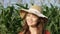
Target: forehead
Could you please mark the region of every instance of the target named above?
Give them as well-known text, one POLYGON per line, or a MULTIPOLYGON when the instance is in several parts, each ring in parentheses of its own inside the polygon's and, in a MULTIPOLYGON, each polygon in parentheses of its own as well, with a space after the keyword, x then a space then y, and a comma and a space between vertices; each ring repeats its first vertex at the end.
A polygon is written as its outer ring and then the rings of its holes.
POLYGON ((38 17, 38 16, 32 13, 27 13, 27 15, 32 15, 38 17))

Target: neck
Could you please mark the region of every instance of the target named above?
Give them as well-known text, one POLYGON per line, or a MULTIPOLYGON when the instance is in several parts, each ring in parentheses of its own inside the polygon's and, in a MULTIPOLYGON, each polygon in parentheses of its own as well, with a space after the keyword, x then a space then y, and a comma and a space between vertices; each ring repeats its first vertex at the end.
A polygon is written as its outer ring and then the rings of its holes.
POLYGON ((31 34, 37 34, 37 27, 29 27, 29 32, 30 30, 31 34))
POLYGON ((31 34, 42 34, 43 28, 43 26, 41 24, 40 27, 36 28, 38 27, 34 27, 30 26, 29 28, 29 32, 30 30, 31 34))
POLYGON ((42 34, 42 29, 38 30, 40 29, 37 29, 37 27, 29 27, 29 32, 30 30, 31 34, 37 34, 39 31, 39 34, 42 34))

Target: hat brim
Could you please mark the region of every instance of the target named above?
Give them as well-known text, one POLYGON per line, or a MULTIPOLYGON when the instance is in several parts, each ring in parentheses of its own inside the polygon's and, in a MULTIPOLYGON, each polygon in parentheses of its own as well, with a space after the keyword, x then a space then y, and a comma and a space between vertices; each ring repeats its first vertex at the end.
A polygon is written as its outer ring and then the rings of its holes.
POLYGON ((22 9, 23 11, 34 14, 38 16, 38 17, 47 18, 48 20, 48 17, 47 17, 41 13, 36 13, 32 11, 30 11, 26 9, 22 9))

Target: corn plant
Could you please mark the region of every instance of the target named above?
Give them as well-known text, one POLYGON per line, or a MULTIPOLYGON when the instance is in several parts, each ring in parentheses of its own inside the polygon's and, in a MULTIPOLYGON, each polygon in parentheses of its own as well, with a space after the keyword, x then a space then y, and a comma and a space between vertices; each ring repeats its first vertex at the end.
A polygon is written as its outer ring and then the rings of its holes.
POLYGON ((48 30, 52 33, 50 34, 60 34, 60 8, 56 6, 54 6, 51 4, 50 3, 51 7, 50 9, 49 7, 45 5, 44 7, 43 5, 43 14, 47 16, 49 20, 48 21, 46 28, 48 30))
MULTIPOLYGON (((22 26, 21 25, 21 19, 19 15, 19 10, 17 10, 13 7, 15 6, 9 6, 6 8, 3 7, 1 10, 0 19, 0 34, 16 34, 20 31, 22 26)), ((1 8, 1 7, 0 6, 0 8, 1 8)))

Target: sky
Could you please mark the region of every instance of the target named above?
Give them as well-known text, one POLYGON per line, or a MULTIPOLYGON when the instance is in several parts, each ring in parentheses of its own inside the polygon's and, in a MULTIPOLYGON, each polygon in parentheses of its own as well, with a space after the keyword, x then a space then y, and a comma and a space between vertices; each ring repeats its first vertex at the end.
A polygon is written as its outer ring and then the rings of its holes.
MULTIPOLYGON (((7 5, 9 2, 9 0, 4 0, 4 7, 7 7, 7 5)), ((51 2, 52 4, 60 6, 60 5, 54 2, 56 0, 50 0, 50 4, 51 2)), ((11 0, 10 5, 12 4, 16 4, 18 0, 11 0)), ((21 2, 25 3, 29 3, 27 4, 31 5, 29 4, 31 0, 24 0, 21 2)), ((41 1, 40 3, 38 0, 35 0, 34 3, 38 5, 41 5, 41 1)), ((44 4, 47 4, 49 7, 49 2, 46 0, 44 0, 46 1, 42 3, 44 4)))
MULTIPOLYGON (((7 7, 7 5, 9 2, 9 0, 4 0, 4 7, 7 7)), ((11 0, 11 3, 9 4, 14 4, 18 1, 16 0, 11 0)))

